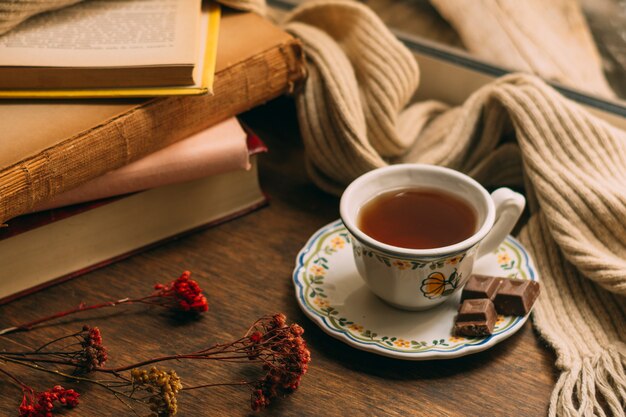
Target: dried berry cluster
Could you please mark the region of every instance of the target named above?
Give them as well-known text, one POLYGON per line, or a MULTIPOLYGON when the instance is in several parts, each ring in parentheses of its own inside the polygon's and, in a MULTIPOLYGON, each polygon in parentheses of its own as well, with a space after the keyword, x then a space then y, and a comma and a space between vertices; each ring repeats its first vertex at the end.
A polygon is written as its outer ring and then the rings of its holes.
POLYGON ((302 336, 304 330, 297 324, 287 325, 285 315, 277 314, 268 319, 260 321, 249 337, 251 344, 248 349, 250 360, 261 359, 263 362, 263 368, 266 372, 265 376, 254 385, 251 400, 252 408, 257 411, 268 406, 273 398, 286 395, 296 390, 299 386, 303 375, 307 372, 310 359, 310 353, 302 336))
POLYGON ((132 369, 131 374, 133 389, 147 391, 149 395, 148 401, 154 417, 164 417, 176 415, 178 409, 177 404, 177 394, 183 387, 181 381, 176 372, 172 370, 168 372, 161 370, 156 367, 151 367, 149 371, 138 369, 132 369))
POLYGON ((21 405, 19 407, 19 417, 51 417, 53 411, 57 406, 69 408, 77 407, 79 400, 79 394, 75 391, 71 389, 65 389, 61 386, 57 385, 51 389, 38 393, 31 389, 26 387, 23 388, 23 397, 21 405))
POLYGON ((90 305, 81 304, 75 308, 14 326, 8 327, 0 330, 0 336, 19 331, 28 330, 39 324, 82 312, 104 308, 109 308, 121 305, 140 305, 144 304, 157 306, 165 308, 175 313, 191 314, 195 316, 201 313, 208 311, 208 303, 199 284, 194 280, 190 278, 191 272, 185 271, 176 279, 167 284, 155 284, 155 290, 149 295, 138 298, 126 298, 90 305))
MULTIPOLYGON (((251 405, 254 410, 260 410, 268 406, 275 398, 289 394, 298 388, 310 361, 310 353, 302 336, 304 331, 298 324, 288 324, 284 314, 263 317, 255 322, 244 336, 232 342, 214 345, 196 352, 171 354, 113 368, 105 366, 109 355, 98 327, 84 326, 80 331, 52 340, 33 350, 13 352, 0 349, 0 376, 5 376, 22 390, 23 396, 19 411, 19 417, 52 417, 55 408, 71 408, 78 405, 79 394, 73 390, 57 386, 42 392, 37 392, 23 382, 13 373, 9 366, 24 367, 83 383, 94 384, 107 390, 134 411, 135 407, 149 407, 152 417, 172 417, 178 412, 178 395, 184 390, 204 389, 223 385, 246 386, 252 390, 251 405), (250 381, 220 382, 184 388, 175 370, 165 371, 153 365, 149 370, 141 369, 148 365, 175 360, 200 360, 201 364, 219 361, 225 364, 242 363, 260 364, 262 369, 261 377, 250 381), (105 379, 93 377, 95 373, 109 376, 105 379)), ((157 284, 153 293, 141 298, 128 298, 91 305, 84 305, 27 323, 0 330, 0 336, 17 331, 29 330, 41 323, 83 311, 126 304, 144 304, 160 306, 179 313, 196 315, 208 311, 207 300, 197 282, 190 278, 190 272, 186 271, 180 277, 167 284, 157 284)))
POLYGON ((190 278, 190 271, 185 271, 179 278, 168 284, 158 284, 154 286, 157 293, 154 295, 163 299, 161 304, 169 307, 175 310, 178 309, 183 312, 189 312, 200 313, 208 311, 208 303, 198 283, 190 278))
POLYGON ((81 334, 82 340, 80 344, 82 348, 78 355, 77 364, 77 373, 88 373, 98 368, 103 367, 108 357, 107 349, 103 346, 100 331, 98 327, 92 327, 85 325, 81 334))

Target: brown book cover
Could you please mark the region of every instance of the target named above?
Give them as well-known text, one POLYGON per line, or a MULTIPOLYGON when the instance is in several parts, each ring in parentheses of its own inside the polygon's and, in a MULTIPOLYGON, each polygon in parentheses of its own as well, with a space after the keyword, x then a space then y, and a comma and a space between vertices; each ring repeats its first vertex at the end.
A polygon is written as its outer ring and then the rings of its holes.
POLYGON ((292 90, 295 84, 305 77, 304 60, 300 43, 267 20, 252 13, 224 13, 221 21, 213 96, 173 97, 150 99, 87 101, 57 101, 45 102, 9 101, 0 103, 0 150, 0 222, 29 211, 35 204, 200 131, 214 124, 292 90))

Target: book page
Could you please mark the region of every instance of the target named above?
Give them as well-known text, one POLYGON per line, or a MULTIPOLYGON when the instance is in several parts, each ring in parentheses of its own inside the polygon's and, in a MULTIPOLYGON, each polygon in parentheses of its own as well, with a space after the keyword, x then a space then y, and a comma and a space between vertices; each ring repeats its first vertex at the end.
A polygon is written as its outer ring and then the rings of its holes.
POLYGON ((165 65, 190 65, 195 63, 201 5, 201 0, 92 0, 59 10, 35 16, 13 30, 0 37, 0 66, 106 67, 165 65))

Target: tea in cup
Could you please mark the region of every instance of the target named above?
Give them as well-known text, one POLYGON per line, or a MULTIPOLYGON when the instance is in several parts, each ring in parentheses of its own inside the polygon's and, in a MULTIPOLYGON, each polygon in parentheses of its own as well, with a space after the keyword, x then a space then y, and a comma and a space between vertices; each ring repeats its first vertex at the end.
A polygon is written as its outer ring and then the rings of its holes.
POLYGON ((385 167, 368 172, 351 183, 341 197, 340 210, 342 221, 350 233, 354 257, 358 271, 371 291, 388 303, 396 307, 412 310, 428 309, 441 303, 463 287, 471 272, 476 259, 497 249, 514 227, 525 206, 524 196, 507 188, 499 188, 490 194, 476 181, 464 174, 448 168, 422 164, 402 164, 385 167))

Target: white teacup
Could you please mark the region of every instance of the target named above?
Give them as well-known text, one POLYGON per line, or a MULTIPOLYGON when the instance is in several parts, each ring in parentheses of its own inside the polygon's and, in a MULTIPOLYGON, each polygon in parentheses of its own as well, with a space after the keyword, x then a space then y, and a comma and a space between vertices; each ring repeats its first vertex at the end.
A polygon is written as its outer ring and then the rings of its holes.
POLYGON ((352 237, 353 254, 359 273, 372 292, 395 307, 411 310, 424 310, 438 305, 464 286, 470 275, 476 259, 497 249, 516 224, 525 206, 524 196, 507 188, 499 188, 490 195, 480 184, 468 176, 448 168, 422 164, 400 164, 373 170, 358 178, 349 185, 341 197, 340 212, 342 220, 352 237), (377 195, 396 189, 421 187, 450 193, 461 198, 474 208, 477 215, 477 224, 475 233, 465 240, 448 246, 429 249, 411 249, 394 246, 375 240, 359 229, 357 221, 361 207, 377 195))

